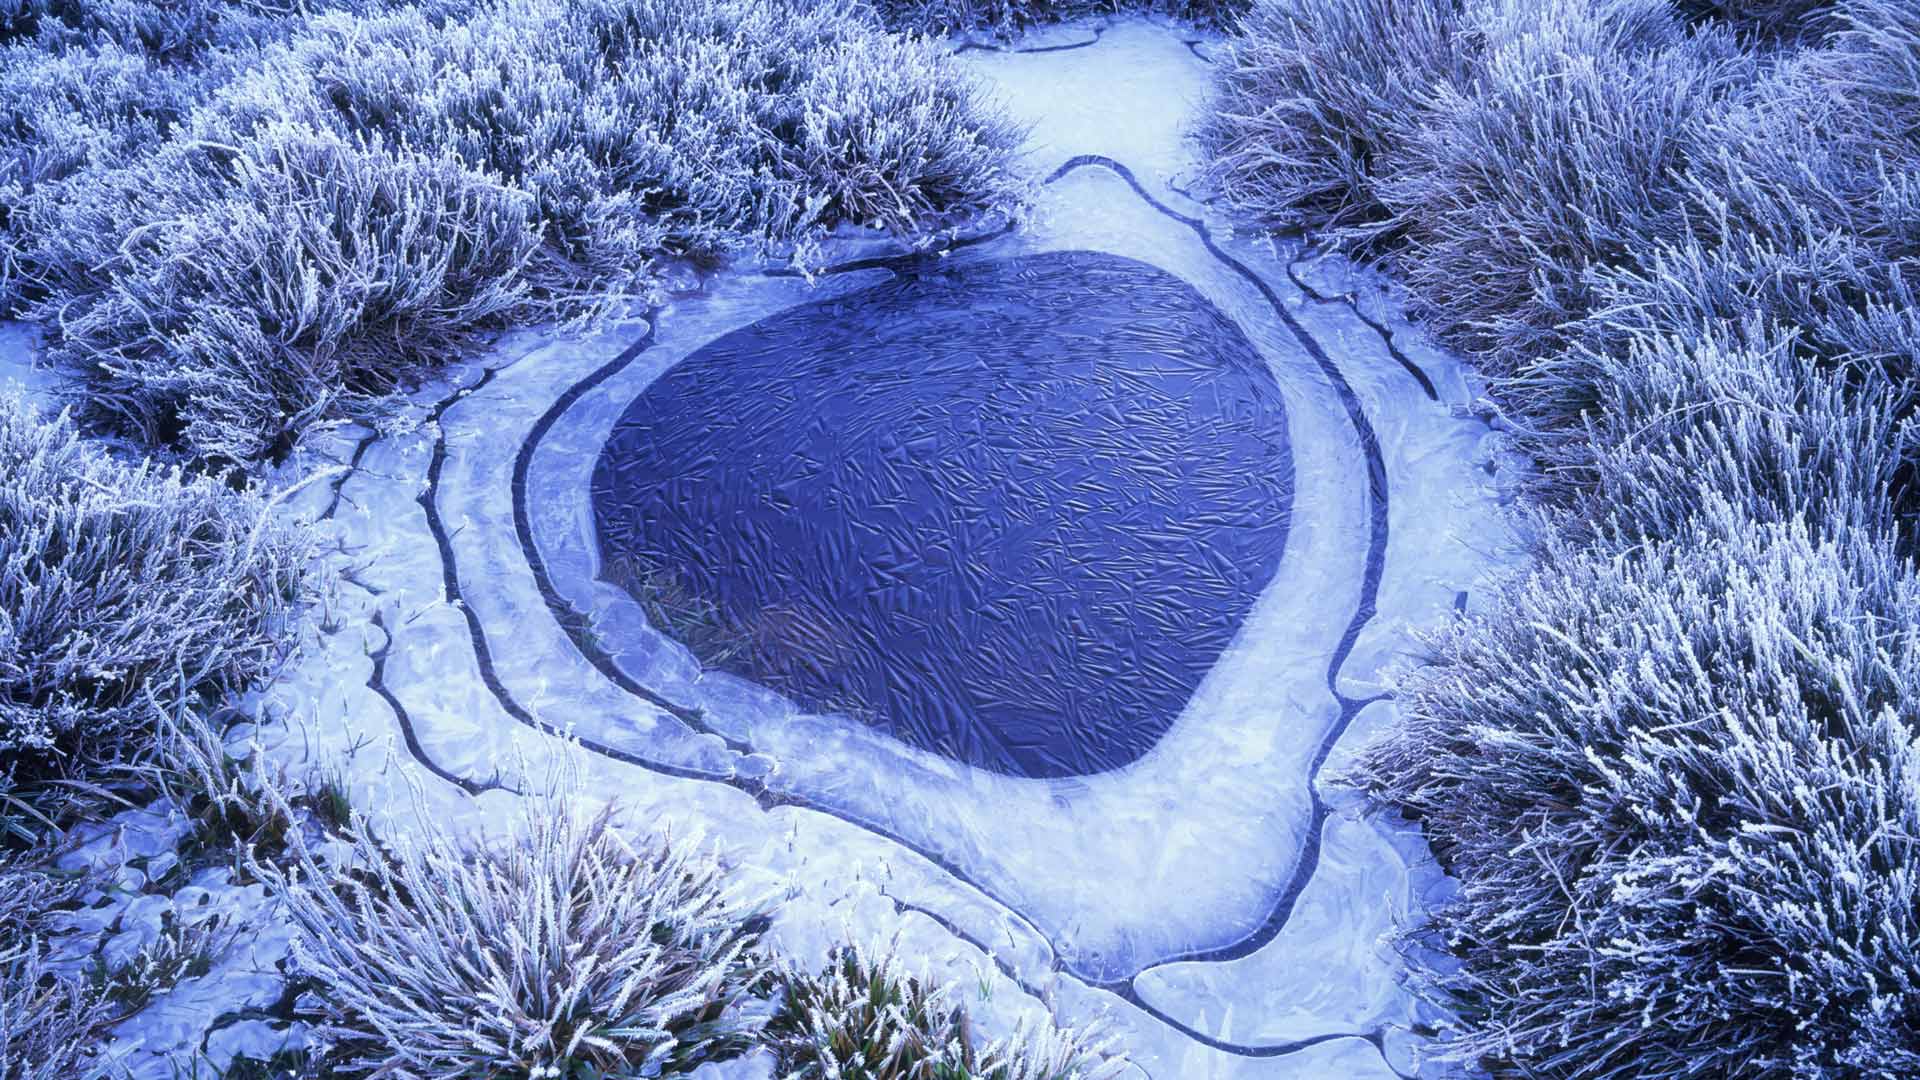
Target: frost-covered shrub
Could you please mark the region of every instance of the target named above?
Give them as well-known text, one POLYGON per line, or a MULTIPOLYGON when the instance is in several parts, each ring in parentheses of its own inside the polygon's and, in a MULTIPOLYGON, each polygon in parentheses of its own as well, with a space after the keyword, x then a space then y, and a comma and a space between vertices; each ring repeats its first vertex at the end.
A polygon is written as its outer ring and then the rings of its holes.
POLYGON ((287 647, 287 607, 299 597, 307 547, 301 535, 273 519, 264 500, 207 479, 190 479, 151 466, 122 464, 79 438, 67 418, 42 415, 13 392, 0 392, 0 766, 57 749, 110 756, 149 735, 153 701, 173 708, 250 682, 266 674, 287 647))
POLYGON ((632 272, 661 250, 712 255, 736 245, 791 239, 800 229, 849 221, 909 233, 949 214, 979 211, 1004 192, 1000 168, 1015 132, 975 103, 968 83, 933 50, 828 5, 749 0, 509 0, 477 8, 472 17, 445 29, 411 11, 375 20, 342 15, 318 18, 289 51, 223 92, 205 135, 243 137, 259 123, 290 115, 321 126, 447 149, 534 195, 565 256, 594 269, 632 272))
POLYGON ((294 954, 299 972, 314 980, 327 1010, 322 1036, 333 1044, 327 1060, 332 1069, 400 1078, 677 1075, 701 1062, 734 1055, 751 1043, 751 1022, 738 1010, 768 972, 754 949, 761 921, 711 854, 659 838, 630 842, 604 813, 590 818, 553 798, 530 802, 514 836, 503 844, 471 846, 425 824, 379 838, 359 819, 349 829, 351 869, 322 867, 304 847, 295 872, 264 865, 257 870, 282 896, 298 930, 294 954))
POLYGON ((1685 32, 1663 0, 1553 0, 1544 6, 1527 0, 1483 0, 1461 27, 1478 51, 1472 76, 1462 85, 1441 84, 1426 120, 1373 187, 1419 257, 1404 260, 1406 279, 1446 338, 1471 351, 1498 375, 1554 345, 1558 326, 1590 309, 1587 270, 1628 260, 1634 251, 1680 230, 1681 199, 1675 174, 1689 163, 1696 134, 1731 92, 1754 77, 1754 66, 1723 32, 1685 32))
MULTIPOLYGON (((1377 198, 1398 229, 1378 233, 1421 304, 1487 368, 1514 438, 1536 461, 1538 564, 1433 643, 1431 661, 1402 684, 1403 724, 1367 752, 1353 774, 1384 805, 1416 817, 1462 889, 1416 937, 1420 978, 1458 1014, 1451 1047, 1499 1077, 1896 1077, 1920 1071, 1920 895, 1908 846, 1920 809, 1913 745, 1920 728, 1920 577, 1914 569, 1917 366, 1920 350, 1920 7, 1897 0, 1844 0, 1797 29, 1789 5, 1718 5, 1721 18, 1688 27, 1658 3, 1467 1, 1451 28, 1462 66, 1399 149, 1372 157, 1347 198, 1377 198)), ((1256 206, 1271 221, 1295 211, 1256 206)))
POLYGON ((109 1004, 74 979, 50 971, 46 963, 43 946, 36 940, 11 939, 0 945, 0 1078, 7 1080, 99 1080, 116 1074, 111 1064, 91 1057, 104 1026, 116 1017, 109 1004))
POLYGON ((1895 419, 1902 401, 1884 382, 1855 370, 1811 365, 1785 338, 1763 334, 1643 337, 1628 346, 1626 359, 1596 384, 1602 391, 1585 426, 1536 451, 1571 506, 1560 528, 1567 534, 1619 546, 1684 537, 1709 506, 1731 505, 1756 526, 1807 522, 1819 536, 1894 536, 1898 526, 1891 492, 1900 482, 1914 442, 1913 422, 1895 419))
POLYGON ((1675 0, 1677 7, 1691 17, 1710 17, 1723 20, 1739 30, 1767 38, 1792 38, 1817 32, 1829 25, 1826 20, 1835 4, 1835 0, 1675 0))
POLYGON ((31 269, 30 202, 93 163, 120 163, 160 140, 188 111, 197 97, 198 80, 113 44, 50 52, 34 42, 0 45, 0 316, 16 306, 31 269))
POLYGON ((37 38, 42 47, 57 49, 78 43, 109 44, 165 64, 197 65, 222 52, 249 49, 289 36, 309 16, 328 10, 379 11, 402 6, 417 6, 435 13, 471 7, 472 0, 205 0, 0 0, 0 40, 28 35, 37 38))
POLYGON ((907 972, 896 953, 870 954, 849 945, 835 951, 824 972, 785 972, 783 1005, 767 1026, 767 1037, 777 1056, 779 1076, 790 1080, 1108 1080, 1126 1071, 1127 1062, 1112 1051, 1112 1043, 1089 1029, 1065 1029, 1047 1021, 1030 1022, 1007 1039, 982 1042, 953 988, 907 972))
POLYGON ((1401 150, 1413 137, 1440 87, 1460 77, 1451 0, 1257 0, 1238 25, 1199 131, 1211 159, 1211 181, 1233 202, 1276 229, 1311 228, 1324 238, 1358 245, 1393 229, 1392 216, 1373 189, 1381 156, 1401 150))
POLYGON ((203 458, 246 463, 285 453, 305 427, 334 407, 383 393, 474 343, 478 329, 551 312, 568 294, 566 277, 542 259, 542 230, 531 199, 444 151, 424 151, 282 121, 253 132, 241 147, 179 140, 134 166, 99 174, 71 193, 40 245, 60 329, 50 352, 82 375, 87 411, 153 443, 182 445, 203 458))
MULTIPOLYGON (((1732 106, 1710 119, 1695 140, 1700 148, 1679 181, 1682 224, 1637 246, 1626 257, 1587 269, 1582 292, 1584 311, 1549 332, 1556 343, 1518 361, 1499 387, 1505 404, 1535 432, 1581 438, 1587 412, 1600 407, 1612 381, 1639 377, 1631 351, 1652 336, 1724 343, 1765 353, 1784 349, 1798 365, 1846 371, 1846 382, 1868 395, 1857 409, 1883 415, 1908 409, 1920 329, 1920 137, 1920 11, 1888 9, 1892 22, 1837 34, 1831 47, 1805 52, 1769 72, 1732 106)), ((1861 3, 1848 14, 1858 19, 1874 7, 1861 3)))
POLYGON ((1680 538, 1616 545, 1560 542, 1491 616, 1467 621, 1436 643, 1434 660, 1403 687, 1404 728, 1365 759, 1363 778, 1388 802, 1422 818, 1439 854, 1461 879, 1460 898, 1432 913, 1431 940, 1460 961, 1426 973, 1468 1024, 1456 1048, 1496 1063, 1495 1075, 1897 1077, 1920 1071, 1920 882, 1909 839, 1920 826, 1920 772, 1912 727, 1920 711, 1920 584, 1889 542, 1861 529, 1822 538, 1804 522, 1761 524, 1712 495, 1711 504, 1680 538))
POLYGON ((408 8, 388 14, 334 13, 320 16, 214 94, 164 146, 35 206, 23 261, 47 298, 32 309, 54 326, 53 354, 80 374, 104 415, 202 458, 251 461, 280 454, 318 415, 407 381, 490 327, 588 312, 649 292, 662 256, 715 260, 745 247, 792 246, 843 222, 914 234, 1005 204, 1017 193, 1006 164, 1019 135, 932 44, 890 36, 859 9, 773 0, 493 0, 462 15, 408 8))
POLYGON ((32 5, 38 8, 40 32, 107 42, 163 62, 186 62, 211 49, 260 40, 289 23, 299 5, 279 6, 241 0, 40 0, 32 5))

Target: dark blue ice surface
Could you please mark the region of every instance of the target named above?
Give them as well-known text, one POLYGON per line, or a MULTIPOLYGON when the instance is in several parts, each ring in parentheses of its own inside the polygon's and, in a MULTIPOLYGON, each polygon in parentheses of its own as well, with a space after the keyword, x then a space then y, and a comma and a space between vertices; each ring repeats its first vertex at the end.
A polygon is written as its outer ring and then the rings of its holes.
POLYGON ((809 709, 844 711, 912 745, 1004 774, 1042 779, 1091 774, 1135 762, 1165 735, 1277 569, 1287 535, 1294 475, 1284 408, 1270 371, 1238 327, 1185 282, 1142 262, 1087 251, 930 267, 842 297, 796 306, 709 342, 650 384, 618 420, 593 473, 592 501, 606 578, 628 588, 711 664, 778 689, 809 709))

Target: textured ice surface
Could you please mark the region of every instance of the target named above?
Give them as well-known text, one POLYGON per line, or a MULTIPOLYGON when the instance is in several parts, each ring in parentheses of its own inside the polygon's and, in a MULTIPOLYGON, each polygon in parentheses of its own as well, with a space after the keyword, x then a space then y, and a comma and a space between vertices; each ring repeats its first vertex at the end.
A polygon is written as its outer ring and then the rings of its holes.
POLYGON ((168 933, 202 935, 209 969, 164 988, 148 1005, 113 1026, 102 1052, 116 1065, 109 1074, 139 1080, 173 1080, 190 1061, 204 1070, 224 1070, 237 1052, 264 1059, 280 1049, 304 1045, 306 1026, 267 1014, 288 986, 282 967, 290 950, 290 930, 262 885, 238 883, 228 867, 203 867, 179 885, 176 847, 192 829, 185 813, 165 799, 75 829, 57 866, 70 873, 89 868, 109 883, 73 910, 52 914, 45 943, 54 964, 76 974, 126 965, 168 933))
POLYGON ((1272 577, 1284 547, 1293 476, 1284 413, 1272 375, 1246 338, 1190 286, 1145 264, 1089 251, 938 263, 846 295, 793 307, 709 342, 646 388, 617 421, 592 479, 603 576, 629 590, 705 661, 783 691, 811 708, 844 711, 925 750, 1012 776, 1056 779, 1124 767, 1149 752, 1172 723, 1272 577))
POLYGON ((341 578, 305 655, 275 692, 263 734, 289 762, 304 756, 338 770, 359 805, 404 824, 420 814, 478 832, 500 828, 516 799, 567 758, 559 734, 579 739, 591 798, 619 801, 634 824, 707 834, 748 875, 782 896, 775 937, 798 957, 821 956, 834 940, 891 941, 988 993, 982 1005, 995 1025, 1046 1002, 1074 1021, 1108 1014, 1146 1075, 1164 1080, 1211 1077, 1383 1077, 1420 1068, 1417 1032, 1434 1019, 1398 986, 1396 960, 1378 939, 1446 887, 1408 828, 1362 818, 1326 770, 1393 715, 1381 696, 1414 653, 1413 632, 1445 620, 1511 552, 1498 507, 1505 476, 1460 366, 1399 318, 1390 290, 1368 276, 1240 238, 1172 187, 1194 162, 1180 132, 1204 94, 1206 65, 1176 31, 1142 21, 1062 30, 1049 53, 969 50, 966 61, 1035 131, 1028 165, 1039 189, 1030 225, 937 258, 866 261, 809 281, 776 274, 726 273, 637 322, 582 341, 540 331, 515 334, 418 396, 409 428, 345 431, 302 467, 338 462, 351 469, 294 500, 333 533, 341 578), (605 581, 590 490, 602 449, 635 401, 725 336, 805 306, 1059 252, 1099 252, 1183 282, 1247 342, 1284 409, 1294 479, 1285 548, 1224 647, 1154 743, 1127 763, 1086 776, 1036 778, 976 767, 701 661, 627 591, 605 581))

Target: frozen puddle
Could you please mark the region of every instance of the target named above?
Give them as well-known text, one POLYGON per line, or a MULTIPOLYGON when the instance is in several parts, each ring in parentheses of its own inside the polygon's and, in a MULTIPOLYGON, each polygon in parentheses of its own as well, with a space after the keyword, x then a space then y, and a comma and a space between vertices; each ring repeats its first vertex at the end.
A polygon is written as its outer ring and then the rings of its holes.
MULTIPOLYGON (((1272 577, 1284 547, 1292 482, 1284 409, 1270 371, 1246 337, 1192 288, 1150 265, 1095 252, 1058 252, 1004 259, 960 257, 911 268, 850 294, 798 305, 715 339, 650 383, 617 419, 591 483, 602 577, 636 596, 656 633, 689 646, 707 669, 729 671, 778 689, 806 711, 844 711, 918 749, 1007 776, 1041 779, 1092 775, 1135 764, 1160 742, 1272 577)), ((674 696, 698 698, 691 681, 674 696)))
POLYGON ((1047 52, 968 51, 967 61, 1033 126, 1034 219, 937 257, 860 258, 816 278, 732 272, 627 330, 584 341, 523 333, 422 399, 417 434, 340 439, 343 479, 304 498, 338 535, 344 585, 307 657, 277 694, 303 719, 288 743, 345 757, 362 804, 489 825, 567 733, 588 751, 592 791, 630 806, 638 820, 705 832, 784 895, 777 933, 803 953, 842 936, 888 941, 993 991, 990 1009, 1015 1011, 1043 998, 1074 1020, 1106 1012, 1154 1078, 1384 1076, 1416 1072, 1418 1033, 1432 1018, 1401 989, 1382 937, 1439 887, 1416 833, 1361 817, 1324 779, 1356 742, 1393 719, 1386 682, 1419 628, 1448 619, 1507 550, 1491 446, 1457 364, 1400 323, 1367 280, 1236 239, 1175 187, 1192 159, 1180 127, 1205 90, 1206 65, 1177 30, 1129 20, 1037 41, 1047 52))

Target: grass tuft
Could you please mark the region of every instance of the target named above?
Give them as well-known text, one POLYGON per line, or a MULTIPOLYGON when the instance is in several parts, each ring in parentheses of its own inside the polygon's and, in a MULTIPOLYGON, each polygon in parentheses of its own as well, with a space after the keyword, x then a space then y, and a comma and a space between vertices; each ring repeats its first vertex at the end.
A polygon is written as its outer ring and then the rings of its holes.
POLYGON ((294 953, 300 973, 313 981, 327 1011, 323 1028, 333 1068, 399 1077, 669 1075, 742 1052, 752 1041, 752 1025, 740 1009, 768 973, 754 946, 763 920, 732 886, 712 855, 658 838, 630 844, 605 813, 589 817, 554 800, 530 802, 513 838, 498 845, 469 846, 438 830, 380 839, 358 818, 346 832, 352 866, 329 870, 303 848, 295 870, 265 864, 256 870, 282 897, 298 931, 294 953))
POLYGON ((1031 1022, 1006 1039, 983 1043, 955 990, 904 970, 904 962, 892 951, 876 955, 849 945, 835 951, 826 969, 817 973, 788 971, 783 977, 784 996, 780 1010, 768 1025, 768 1040, 777 1055, 779 1075, 788 1080, 912 1080, 953 1077, 968 1080, 1109 1080, 1125 1071, 1127 1063, 1113 1051, 1112 1042, 1091 1028, 1066 1029, 1047 1021, 1031 1022))

